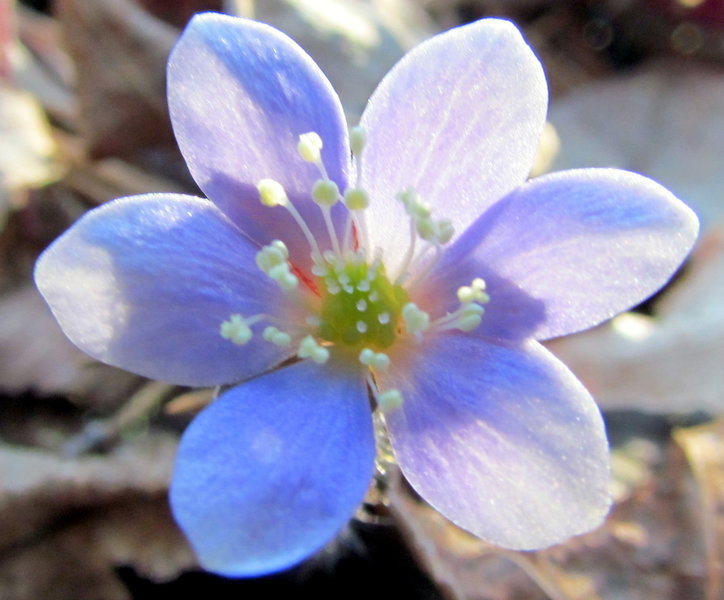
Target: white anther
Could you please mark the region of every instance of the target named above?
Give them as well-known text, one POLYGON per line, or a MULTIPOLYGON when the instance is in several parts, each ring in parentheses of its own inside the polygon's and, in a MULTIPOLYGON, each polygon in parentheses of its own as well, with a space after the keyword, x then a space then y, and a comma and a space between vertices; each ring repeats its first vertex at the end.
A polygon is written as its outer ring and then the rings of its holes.
POLYGON ((408 333, 413 334, 420 334, 428 329, 430 322, 429 314, 426 312, 418 308, 416 304, 412 303, 407 303, 402 310, 402 315, 408 333))
POLYGON ((288 334, 279 330, 277 327, 269 326, 264 329, 263 334, 263 339, 274 344, 278 346, 288 346, 291 342, 291 336, 288 334))
POLYGON ((260 196, 261 203, 269 207, 280 206, 287 206, 289 202, 288 198, 283 186, 275 180, 271 179, 263 179, 258 182, 257 186, 260 196))
POLYGON ((289 264, 285 262, 274 266, 267 271, 267 275, 272 279, 285 291, 290 291, 294 289, 298 286, 299 280, 290 270, 289 264))
POLYGON ((366 332, 368 328, 367 324, 363 321, 357 321, 356 326, 357 331, 360 333, 364 333, 366 332))
POLYGON ((359 360, 361 364, 368 366, 374 358, 375 352, 368 348, 363 348, 359 355, 359 360))
POLYGON ((438 243, 443 245, 448 243, 452 238, 454 234, 454 226, 450 220, 442 220, 437 222, 438 228, 438 243))
POLYGON ((356 288, 360 291, 365 292, 366 292, 370 290, 370 281, 367 279, 363 279, 365 280, 360 281, 356 288))
POLYGON ((327 206, 332 206, 339 200, 339 191, 336 183, 327 179, 318 179, 313 186, 311 194, 313 199, 317 204, 327 206))
POLYGON ((235 314, 230 316, 229 320, 222 322, 220 329, 220 334, 222 338, 230 340, 233 343, 237 345, 243 345, 250 341, 253 335, 253 334, 247 322, 243 318, 241 314, 235 314))
POLYGON ((430 217, 431 211, 430 206, 422 202, 419 196, 411 186, 397 195, 398 200, 400 200, 405 208, 406 212, 415 220, 420 219, 425 219, 430 217))
POLYGON ((401 407, 403 402, 403 397, 400 391, 396 389, 390 389, 378 395, 376 399, 378 408, 384 413, 388 413, 401 407))
POLYGON ((349 210, 365 210, 369 205, 369 199, 368 195, 364 190, 357 188, 350 188, 345 191, 344 196, 344 200, 345 204, 349 210))
POLYGON ((464 303, 469 303, 474 301, 474 292, 470 286, 460 286, 457 291, 457 297, 459 302, 464 303))
POLYGON ((299 136, 299 141, 297 147, 298 152, 302 159, 311 163, 319 163, 321 159, 321 151, 323 147, 323 142, 319 135, 315 132, 309 132, 299 136))
POLYGON ((421 239, 428 241, 436 241, 438 236, 438 231, 437 224, 432 219, 420 217, 416 219, 416 226, 417 232, 421 239))
POLYGON ((377 290, 373 291, 368 295, 368 299, 372 302, 376 302, 379 298, 379 295, 377 291, 375 291, 377 290))
POLYGON ((384 353, 376 353, 371 362, 370 361, 370 366, 375 369, 382 370, 387 370, 390 365, 390 360, 388 355, 384 353))
POLYGON ((360 353, 359 358, 360 363, 375 369, 384 370, 388 369, 390 365, 390 360, 388 355, 384 353, 377 353, 368 348, 364 348, 360 353))
POLYGON ((288 250, 282 241, 278 240, 274 240, 272 243, 262 248, 256 255, 256 264, 263 272, 268 274, 269 270, 281 264, 286 263, 288 256, 288 250))
POLYGON ((390 322, 390 314, 387 312, 383 312, 379 314, 377 318, 379 323, 384 325, 390 322))
POLYGON ((421 239, 437 244, 447 244, 454 234, 454 228, 450 220, 433 221, 431 218, 419 218, 415 219, 417 232, 421 239))
POLYGON ((355 306, 359 312, 364 312, 367 308, 367 303, 364 299, 360 299, 356 304, 355 306))
POLYGON ((484 291, 486 287, 485 281, 481 278, 475 278, 470 286, 461 286, 457 291, 458 300, 463 304, 475 302, 484 304, 490 301, 490 296, 484 291))
POLYGON ((362 126, 355 126, 350 128, 349 134, 351 151, 354 155, 359 156, 362 152, 366 143, 367 137, 367 132, 362 126))
POLYGON ((320 364, 326 363, 329 358, 329 350, 326 348, 318 344, 316 340, 310 335, 309 335, 304 338, 300 342, 297 354, 298 358, 311 358, 315 363, 320 364))

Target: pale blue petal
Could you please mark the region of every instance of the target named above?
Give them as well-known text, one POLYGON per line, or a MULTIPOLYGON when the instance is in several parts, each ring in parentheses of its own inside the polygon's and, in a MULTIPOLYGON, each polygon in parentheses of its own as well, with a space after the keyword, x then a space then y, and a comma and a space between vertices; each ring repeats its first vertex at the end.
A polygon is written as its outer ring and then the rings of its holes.
POLYGON ((47 249, 36 264, 35 281, 68 338, 82 350, 101 361, 153 378, 186 385, 213 385, 238 381, 267 369, 283 360, 290 354, 256 336, 246 346, 237 346, 220 336, 220 324, 236 312, 246 316, 267 312, 284 319, 287 307, 284 295, 254 264, 257 248, 210 201, 186 196, 159 194, 118 199, 90 212, 47 249))
POLYGON ((332 538, 352 516, 371 481, 374 461, 374 438, 365 383, 358 369, 350 370, 333 362, 321 366, 306 360, 250 381, 229 391, 204 410, 184 433, 179 450, 170 493, 173 512, 205 569, 228 576, 258 576, 290 567, 312 554, 332 538))
POLYGON ((484 19, 439 35, 413 49, 392 69, 374 93, 361 121, 368 131, 368 142, 361 162, 362 180, 372 199, 368 214, 372 248, 383 247, 387 268, 396 267, 410 240, 399 224, 408 222, 395 194, 411 186, 432 206, 434 219, 450 219, 459 234, 492 203, 522 183, 529 174, 545 120, 547 104, 547 87, 541 65, 514 25, 502 20, 484 19))
MULTIPOLYGON (((191 20, 173 51, 168 63, 168 96, 171 116, 177 140, 191 172, 200 187, 248 236, 264 245, 275 239, 282 239, 290 249, 293 261, 301 265, 308 263, 310 250, 297 227, 283 208, 271 208, 260 206, 256 185, 261 179, 271 178, 281 182, 314 232, 319 232, 325 246, 326 235, 320 211, 308 198, 311 187, 320 176, 316 168, 299 157, 296 150, 299 135, 315 130, 325 142, 322 153, 329 177, 345 189, 349 159, 346 123, 338 96, 312 59, 288 37, 272 27, 253 21, 217 14, 199 14, 191 20)), ((340 219, 344 210, 340 205, 336 210, 340 219)))
POLYGON ((643 301, 666 283, 688 254, 698 234, 698 220, 692 211, 662 186, 638 174, 612 169, 587 169, 555 173, 531 181, 506 197, 484 214, 444 256, 425 285, 452 299, 458 286, 467 284, 476 275, 488 279, 491 299, 478 335, 517 338, 528 336, 544 339, 571 333, 593 326, 643 301))
POLYGON ((383 386, 397 387, 404 396, 403 407, 387 416, 393 447, 405 477, 425 500, 456 524, 491 543, 511 549, 533 549, 546 547, 598 526, 609 509, 607 443, 601 416, 588 392, 562 364, 533 340, 519 347, 490 344, 465 334, 432 336, 409 362, 393 362, 393 370, 383 378, 383 386))

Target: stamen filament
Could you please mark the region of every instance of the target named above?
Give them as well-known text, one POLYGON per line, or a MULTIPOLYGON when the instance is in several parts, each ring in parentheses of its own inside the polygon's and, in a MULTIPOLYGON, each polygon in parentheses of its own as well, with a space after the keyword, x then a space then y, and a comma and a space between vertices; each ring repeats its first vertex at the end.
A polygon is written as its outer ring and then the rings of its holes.
POLYGON ((330 238, 333 249, 336 254, 341 255, 341 251, 339 242, 338 238, 331 216, 331 210, 330 206, 326 205, 319 206, 322 211, 324 220, 327 230, 328 234, 330 238))
POLYGON ((321 256, 321 252, 314 236, 303 218, 294 205, 290 200, 285 206, 302 231, 309 244, 313 254, 321 256))

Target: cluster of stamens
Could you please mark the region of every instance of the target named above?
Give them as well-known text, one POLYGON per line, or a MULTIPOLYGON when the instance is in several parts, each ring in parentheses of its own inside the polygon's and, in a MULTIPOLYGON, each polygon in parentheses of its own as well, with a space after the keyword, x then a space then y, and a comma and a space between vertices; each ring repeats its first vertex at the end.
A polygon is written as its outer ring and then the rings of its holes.
MULTIPOLYGON (((304 324, 286 332, 273 325, 264 326, 261 338, 282 348, 297 343, 297 357, 321 364, 327 362, 334 345, 357 350, 359 363, 369 370, 368 381, 378 407, 384 412, 401 406, 403 399, 398 389, 378 391, 373 377, 374 373, 387 370, 392 363, 387 351, 401 337, 420 343, 428 332, 456 329, 467 332, 480 326, 485 305, 489 300, 484 281, 478 278, 457 290, 459 309, 433 320, 430 314, 411 301, 403 285, 413 262, 418 238, 437 251, 452 239, 454 231, 450 220, 433 220, 431 209, 411 187, 397 195, 410 220, 410 245, 394 278, 387 274, 380 254, 370 258, 361 240, 365 240, 364 210, 369 206, 369 196, 363 189, 351 187, 341 193, 336 183, 329 178, 321 157, 323 142, 318 134, 312 132, 300 135, 297 149, 300 158, 316 166, 321 176, 310 189, 310 197, 321 209, 329 239, 329 249, 324 250, 287 195, 282 185, 275 180, 263 179, 257 184, 261 203, 267 206, 285 208, 296 221, 309 244, 314 282, 310 285, 295 274, 286 245, 278 239, 260 249, 256 256, 257 267, 286 293, 299 295, 304 310, 311 311, 304 324), (341 200, 348 209, 347 221, 341 239, 331 218, 331 208, 341 200)), ((247 317, 233 313, 220 327, 220 335, 238 346, 248 343, 254 336, 253 325, 273 318, 262 314, 247 317)), ((355 156, 360 157, 366 138, 364 130, 354 127, 350 132, 350 145, 355 156)))

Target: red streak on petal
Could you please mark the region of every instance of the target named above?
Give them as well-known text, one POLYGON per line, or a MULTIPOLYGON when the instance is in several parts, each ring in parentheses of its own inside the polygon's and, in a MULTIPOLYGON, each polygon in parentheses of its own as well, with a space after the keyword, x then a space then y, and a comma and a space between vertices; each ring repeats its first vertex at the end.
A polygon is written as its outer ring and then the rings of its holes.
POLYGON ((322 297, 321 296, 319 289, 317 286, 315 281, 294 264, 290 262, 290 267, 291 271, 312 293, 318 297, 322 297))

